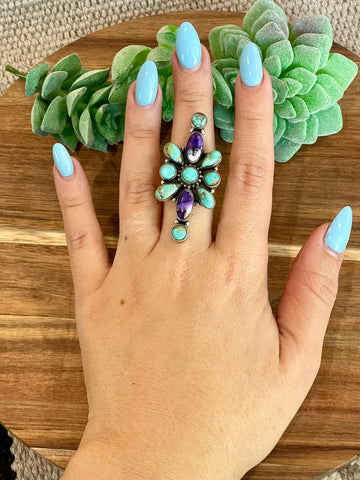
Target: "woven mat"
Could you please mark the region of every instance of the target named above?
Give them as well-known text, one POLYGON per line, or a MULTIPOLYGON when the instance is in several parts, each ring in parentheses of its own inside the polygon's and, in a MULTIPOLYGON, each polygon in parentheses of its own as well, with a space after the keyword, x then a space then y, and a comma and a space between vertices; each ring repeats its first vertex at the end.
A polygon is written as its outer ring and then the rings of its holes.
MULTIPOLYGON (((136 18, 168 12, 177 12, 189 10, 201 10, 246 12, 252 4, 253 0, 115 0, 0 0, 0 95, 18 78, 4 69, 8 63, 21 71, 25 72, 59 49, 88 34, 118 23, 136 18)), ((302 15, 323 14, 328 15, 333 28, 334 40, 360 56, 360 0, 275 0, 286 12, 289 22, 294 18, 302 15)), ((63 470, 43 458, 24 444, 0 424, 0 480, 58 480, 63 470)), ((360 480, 360 455, 346 465, 321 477, 324 480, 360 480)), ((186 12, 182 20, 186 21, 186 12)))

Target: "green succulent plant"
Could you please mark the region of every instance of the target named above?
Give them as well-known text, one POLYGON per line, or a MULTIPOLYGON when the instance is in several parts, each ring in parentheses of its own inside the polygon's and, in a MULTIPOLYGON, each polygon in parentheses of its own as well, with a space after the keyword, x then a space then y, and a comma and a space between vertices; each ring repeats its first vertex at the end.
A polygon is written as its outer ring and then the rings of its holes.
MULTIPOLYGON (((214 112, 214 121, 223 140, 232 144, 234 132, 235 110, 234 102, 236 77, 239 71, 239 62, 242 50, 249 41, 255 43, 259 49, 264 67, 271 76, 274 105, 274 131, 275 161, 286 162, 300 149, 301 145, 315 143, 318 137, 336 133, 342 129, 342 114, 338 102, 358 72, 357 65, 345 56, 330 52, 333 40, 330 20, 323 15, 295 19, 289 26, 284 11, 271 0, 256 0, 244 18, 242 27, 232 24, 215 27, 209 32, 209 46, 214 59, 211 65, 215 105, 214 112)), ((171 58, 179 26, 165 24, 156 35, 158 46, 154 48, 142 45, 129 45, 121 49, 114 57, 111 69, 111 82, 108 78, 110 69, 84 70, 78 55, 74 53, 62 59, 49 72, 50 64, 45 62, 31 69, 27 75, 8 65, 5 69, 25 80, 25 96, 31 96, 37 93, 31 113, 32 131, 41 136, 51 135, 74 152, 79 141, 88 148, 106 152, 108 145, 115 145, 124 139, 125 114, 128 89, 145 61, 152 60, 157 66, 159 83, 163 94, 162 119, 166 122, 172 121, 174 116, 174 93, 171 58)))
POLYGON ((284 11, 271 0, 257 0, 244 17, 242 27, 233 24, 216 27, 209 32, 209 41, 211 52, 215 59, 212 63, 212 71, 214 83, 214 98, 216 102, 214 113, 215 126, 219 128, 220 137, 227 142, 233 142, 235 113, 234 100, 234 86, 239 67, 239 58, 244 47, 249 41, 256 44, 262 57, 263 65, 270 75, 273 89, 275 161, 286 162, 299 150, 302 144, 314 144, 319 136, 331 135, 340 131, 343 125, 341 109, 338 102, 358 72, 357 65, 345 56, 330 52, 333 41, 331 24, 328 18, 323 15, 295 19, 289 26, 284 11))

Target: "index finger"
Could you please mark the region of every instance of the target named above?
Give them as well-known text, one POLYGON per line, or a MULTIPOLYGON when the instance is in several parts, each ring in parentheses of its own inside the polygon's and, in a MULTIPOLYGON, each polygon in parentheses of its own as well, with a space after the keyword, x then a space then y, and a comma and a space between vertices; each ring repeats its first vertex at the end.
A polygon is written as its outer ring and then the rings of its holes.
POLYGON ((236 77, 235 90, 235 126, 233 142, 229 162, 229 173, 221 211, 215 243, 216 248, 233 257, 240 257, 241 263, 251 267, 254 273, 266 273, 268 253, 268 232, 272 207, 272 195, 274 168, 273 115, 273 101, 271 80, 267 71, 263 69, 260 55, 255 44, 250 43, 245 46, 240 59, 240 74, 236 77))

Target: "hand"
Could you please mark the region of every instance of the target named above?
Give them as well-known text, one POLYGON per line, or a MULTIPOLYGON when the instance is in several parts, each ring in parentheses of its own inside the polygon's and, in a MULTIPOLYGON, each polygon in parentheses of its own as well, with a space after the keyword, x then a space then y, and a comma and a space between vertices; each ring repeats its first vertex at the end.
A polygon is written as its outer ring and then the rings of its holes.
MULTIPOLYGON (((216 238, 211 233, 213 211, 196 205, 191 215, 188 238, 182 243, 175 242, 169 235, 176 216, 174 202, 157 202, 154 192, 160 181, 158 171, 163 158, 159 153, 162 101, 162 91, 158 84, 155 102, 147 107, 136 104, 135 82, 129 87, 120 181, 120 231, 115 261, 111 265, 101 228, 96 217, 86 176, 78 160, 73 157, 74 174, 63 179, 54 164, 53 171, 56 189, 62 211, 75 291, 76 320, 89 405, 88 421, 78 449, 61 479, 206 479, 238 479, 267 456, 274 447, 301 405, 317 374, 320 364, 324 335, 337 292, 337 280, 343 256, 323 242, 329 224, 322 225, 310 236, 295 260, 275 319, 269 303, 267 285, 268 231, 271 214, 274 163, 273 148, 273 106, 271 80, 265 69, 260 84, 249 88, 242 80, 245 69, 235 83, 235 131, 229 163, 229 172, 216 238)), ((211 62, 208 50, 201 44, 201 61, 198 70, 188 71, 181 66, 174 49, 172 59, 175 96, 175 111, 171 140, 183 147, 189 135, 190 119, 194 112, 204 112, 209 120, 204 135, 204 150, 215 150, 211 62)))

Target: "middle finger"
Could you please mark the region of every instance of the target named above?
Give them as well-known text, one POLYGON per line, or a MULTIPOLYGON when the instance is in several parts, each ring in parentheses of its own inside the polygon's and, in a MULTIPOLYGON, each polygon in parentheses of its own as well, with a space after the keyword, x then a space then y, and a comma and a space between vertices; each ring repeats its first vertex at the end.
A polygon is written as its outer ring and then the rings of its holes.
MULTIPOLYGON (((211 70, 211 60, 208 51, 200 42, 197 32, 189 22, 185 22, 178 28, 176 43, 172 56, 172 64, 174 91, 174 116, 171 137, 171 141, 181 148, 186 146, 190 133, 191 125, 190 121, 193 114, 200 111, 207 116, 207 123, 204 129, 204 150, 208 152, 215 149, 215 141, 213 111, 213 84, 211 70)), ((197 205, 193 209, 189 219, 188 234, 184 244, 193 249, 195 245, 200 248, 208 247, 212 241, 212 228, 213 210, 197 205)), ((168 246, 177 244, 170 234, 176 218, 176 202, 165 201, 163 212, 163 223, 160 241, 168 246)))

